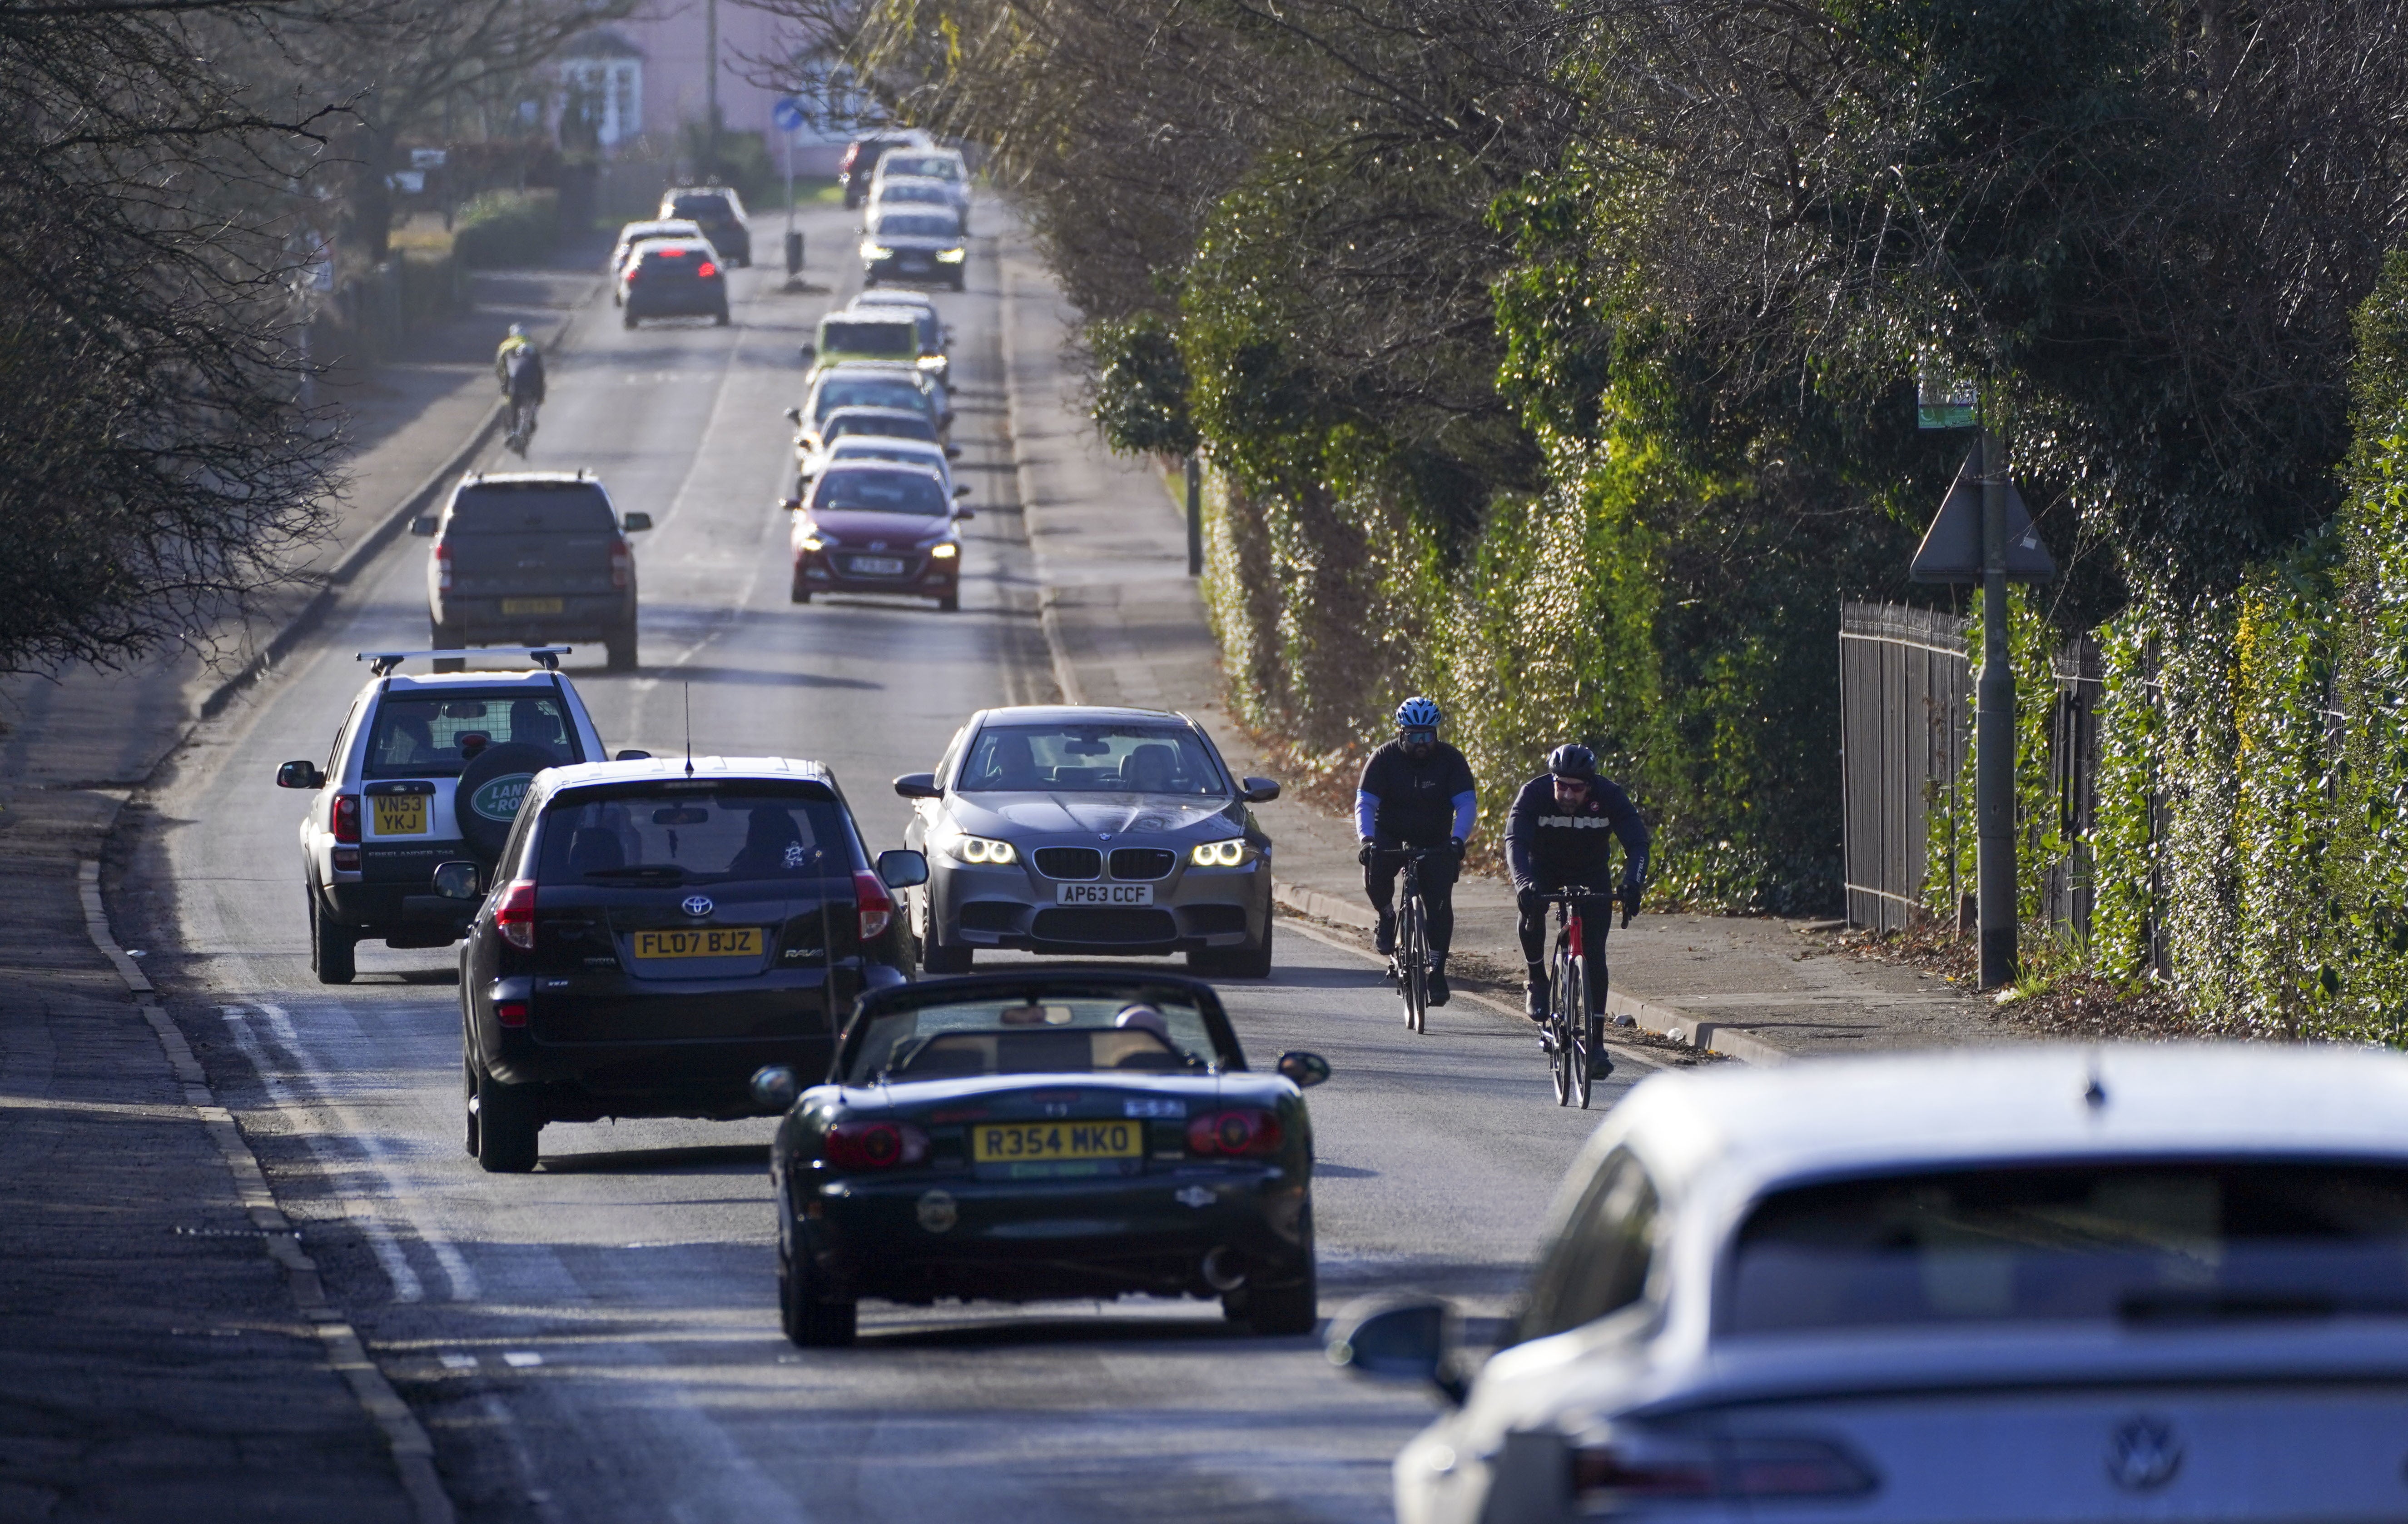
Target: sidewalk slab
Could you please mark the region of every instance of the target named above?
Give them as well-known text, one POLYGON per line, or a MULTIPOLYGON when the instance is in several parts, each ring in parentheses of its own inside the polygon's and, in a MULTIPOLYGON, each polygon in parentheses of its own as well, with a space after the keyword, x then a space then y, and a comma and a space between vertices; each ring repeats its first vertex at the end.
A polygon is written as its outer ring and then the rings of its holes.
MULTIPOLYGON (((1025 233, 1002 239, 1005 361, 1021 489, 1058 684, 1068 701, 1179 710, 1205 724, 1239 773, 1279 775, 1230 714, 1223 671, 1197 582, 1187 576, 1184 511, 1152 462, 1112 456, 1083 412, 1078 380, 1065 362, 1077 316, 1056 294, 1025 233)), ((1829 955, 1826 939, 1801 934, 1799 921, 1647 913, 1611 940, 1611 1009, 1627 1024, 1728 1057, 1762 1063, 1887 1048, 2007 1040, 2018 1035, 1989 1004, 1919 971, 1829 955)), ((1374 923, 1362 885, 1353 821, 1291 795, 1255 811, 1275 843, 1275 896, 1287 910, 1365 937, 1374 923)), ((1469 874, 1455 888, 1456 927, 1449 970, 1516 993, 1524 976, 1513 893, 1501 879, 1469 874)), ((1480 832, 1501 832, 1503 806, 1522 780, 1485 780, 1480 832)))

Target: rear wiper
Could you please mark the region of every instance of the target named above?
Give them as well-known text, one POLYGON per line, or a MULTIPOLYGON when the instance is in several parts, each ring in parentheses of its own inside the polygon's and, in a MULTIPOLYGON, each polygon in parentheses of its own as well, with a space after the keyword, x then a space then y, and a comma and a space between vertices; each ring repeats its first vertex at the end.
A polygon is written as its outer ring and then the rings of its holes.
POLYGON ((686 870, 675 865, 637 865, 616 868, 586 870, 583 875, 586 879, 638 878, 666 880, 669 879, 683 880, 686 870))
POLYGON ((2190 1324, 2235 1321, 2327 1318, 2342 1310, 2336 1300, 2329 1296, 2297 1293, 2263 1293, 2152 1291, 2128 1294, 2118 1302, 2118 1317, 2124 1322, 2144 1324, 2190 1324))

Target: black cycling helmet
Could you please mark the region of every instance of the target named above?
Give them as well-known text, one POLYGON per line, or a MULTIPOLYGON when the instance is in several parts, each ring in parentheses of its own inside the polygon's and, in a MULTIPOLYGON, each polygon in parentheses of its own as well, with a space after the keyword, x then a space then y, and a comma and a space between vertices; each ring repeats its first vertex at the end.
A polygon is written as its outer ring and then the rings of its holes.
POLYGON ((1568 743, 1555 749, 1548 755, 1547 770, 1552 775, 1593 782, 1597 775, 1595 755, 1586 746, 1576 743, 1568 743))

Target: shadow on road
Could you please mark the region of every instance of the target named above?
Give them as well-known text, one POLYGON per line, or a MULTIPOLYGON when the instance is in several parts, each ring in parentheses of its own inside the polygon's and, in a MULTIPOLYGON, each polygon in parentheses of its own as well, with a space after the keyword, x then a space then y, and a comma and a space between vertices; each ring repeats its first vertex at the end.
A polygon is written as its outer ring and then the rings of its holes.
POLYGON ((758 1173, 767 1170, 768 1144, 765 1143, 611 1151, 559 1155, 544 1152, 539 1168, 546 1172, 566 1174, 758 1173))

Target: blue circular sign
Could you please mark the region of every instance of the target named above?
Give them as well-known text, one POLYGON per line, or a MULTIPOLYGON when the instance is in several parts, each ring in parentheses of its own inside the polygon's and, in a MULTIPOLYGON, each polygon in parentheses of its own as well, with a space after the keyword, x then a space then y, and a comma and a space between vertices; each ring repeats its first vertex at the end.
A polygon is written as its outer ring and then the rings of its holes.
POLYGON ((776 102, 772 110, 772 120, 776 126, 781 130, 791 132, 800 128, 806 121, 806 114, 801 104, 793 97, 782 97, 776 102))

